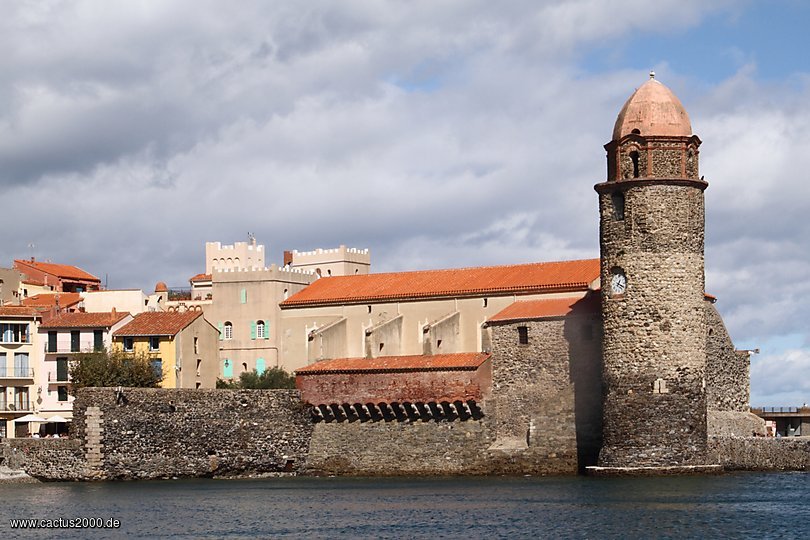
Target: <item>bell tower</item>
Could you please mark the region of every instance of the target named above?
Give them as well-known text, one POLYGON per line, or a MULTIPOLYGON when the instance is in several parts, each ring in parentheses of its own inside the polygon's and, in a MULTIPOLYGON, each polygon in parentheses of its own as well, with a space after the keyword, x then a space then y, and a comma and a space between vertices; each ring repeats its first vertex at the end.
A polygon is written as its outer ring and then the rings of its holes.
POLYGON ((604 323, 603 352, 604 405, 603 444, 599 459, 599 467, 677 467, 706 465, 707 444, 705 375, 706 365, 706 320, 704 298, 704 191, 708 185, 699 177, 698 160, 700 139, 692 133, 689 117, 677 97, 651 74, 649 79, 626 101, 616 120, 611 141, 607 145, 607 180, 594 186, 599 196, 602 314, 604 323))

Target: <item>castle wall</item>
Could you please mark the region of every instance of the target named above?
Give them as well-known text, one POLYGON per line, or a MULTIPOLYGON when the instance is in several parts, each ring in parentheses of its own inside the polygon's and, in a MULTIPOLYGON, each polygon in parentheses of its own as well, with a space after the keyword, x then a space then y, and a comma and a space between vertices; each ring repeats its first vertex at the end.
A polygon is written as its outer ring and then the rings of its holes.
POLYGON ((302 252, 295 250, 290 253, 291 267, 313 272, 322 277, 356 275, 364 275, 370 273, 371 257, 368 249, 347 248, 344 244, 337 248, 329 249, 320 249, 302 252))
POLYGON ((707 331, 706 344, 707 361, 706 374, 706 392, 707 406, 708 410, 725 411, 736 411, 742 413, 749 412, 750 375, 749 377, 750 360, 748 352, 742 351, 736 351, 721 317, 713 303, 706 302, 707 331))
POLYGON ((599 313, 588 316, 571 316, 547 320, 523 321, 506 324, 491 325, 493 378, 493 396, 490 401, 499 444, 516 445, 524 439, 528 448, 539 445, 554 446, 558 453, 572 454, 582 467, 595 464, 601 441, 601 337, 599 313), (527 328, 528 344, 520 344, 518 327, 527 328))
POLYGON ((772 471, 787 470, 810 471, 810 437, 784 437, 780 438, 766 437, 709 437, 709 456, 712 461, 721 465, 727 470, 772 471))
POLYGON ((86 388, 79 391, 74 406, 74 422, 72 436, 83 441, 89 474, 104 479, 141 479, 177 476, 224 476, 301 471, 305 463, 312 427, 308 409, 301 404, 296 391, 280 390, 234 391, 230 390, 142 389, 124 389, 124 400, 118 400, 114 388, 86 388))

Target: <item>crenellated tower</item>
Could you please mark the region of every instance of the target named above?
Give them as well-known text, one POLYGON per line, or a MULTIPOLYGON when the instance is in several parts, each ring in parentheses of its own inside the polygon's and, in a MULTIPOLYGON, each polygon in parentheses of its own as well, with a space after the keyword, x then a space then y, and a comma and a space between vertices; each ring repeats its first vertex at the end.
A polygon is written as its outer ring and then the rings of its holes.
POLYGON ((604 411, 603 444, 598 465, 605 467, 657 467, 705 465, 707 445, 705 376, 706 364, 706 319, 704 301, 704 191, 708 185, 699 176, 698 160, 700 139, 692 133, 689 117, 677 97, 652 75, 627 101, 616 119, 612 140, 607 145, 607 181, 595 185, 599 197, 603 336, 604 411))

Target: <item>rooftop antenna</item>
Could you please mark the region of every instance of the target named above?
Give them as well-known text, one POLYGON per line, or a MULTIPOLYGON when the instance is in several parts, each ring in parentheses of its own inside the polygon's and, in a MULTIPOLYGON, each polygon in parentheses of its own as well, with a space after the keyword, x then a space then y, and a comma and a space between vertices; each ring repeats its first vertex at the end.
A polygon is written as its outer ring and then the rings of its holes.
POLYGON ((650 70, 649 75, 650 79, 655 79, 655 72, 652 70, 650 70))
POLYGON ((31 242, 29 244, 28 242, 28 247, 30 250, 30 259, 33 263, 34 259, 34 250, 36 246, 35 243, 31 242))

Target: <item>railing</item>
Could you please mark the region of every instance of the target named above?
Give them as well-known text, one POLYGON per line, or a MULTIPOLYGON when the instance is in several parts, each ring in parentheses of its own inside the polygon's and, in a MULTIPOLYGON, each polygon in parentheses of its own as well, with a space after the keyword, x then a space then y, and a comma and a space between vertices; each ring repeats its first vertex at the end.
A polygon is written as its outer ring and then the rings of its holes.
POLYGON ((0 411, 22 412, 30 410, 30 404, 28 399, 21 399, 17 398, 12 402, 8 402, 4 400, 0 400, 0 411))
POLYGON ((26 344, 31 343, 30 335, 25 335, 19 336, 19 339, 14 339, 13 335, 10 339, 6 339, 7 336, 0 335, 0 343, 5 344, 26 344))
POLYGON ((191 288, 171 288, 168 292, 168 301, 188 300, 192 300, 192 295, 191 288))
POLYGON ((67 349, 58 347, 55 349, 50 348, 46 343, 43 351, 47 354, 69 354, 74 353, 87 352, 87 350, 84 351, 71 347, 67 349))
POLYGON ((62 377, 58 372, 48 371, 48 383, 65 383, 69 382, 69 374, 62 374, 62 377))
POLYGON ((0 378, 26 378, 26 379, 34 377, 34 372, 33 368, 25 368, 19 367, 9 368, 5 366, 0 366, 0 378))

